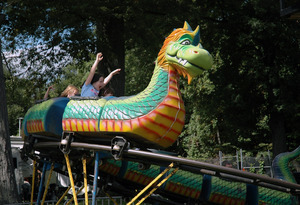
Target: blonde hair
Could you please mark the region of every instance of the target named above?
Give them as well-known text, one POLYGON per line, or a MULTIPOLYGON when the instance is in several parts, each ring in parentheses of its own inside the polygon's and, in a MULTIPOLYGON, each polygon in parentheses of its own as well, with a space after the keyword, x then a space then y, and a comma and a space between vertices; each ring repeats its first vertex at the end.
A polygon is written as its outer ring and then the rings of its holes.
POLYGON ((79 93, 79 89, 76 87, 72 85, 68 85, 66 89, 61 93, 61 97, 68 97, 68 96, 72 91, 74 93, 75 92, 79 93))

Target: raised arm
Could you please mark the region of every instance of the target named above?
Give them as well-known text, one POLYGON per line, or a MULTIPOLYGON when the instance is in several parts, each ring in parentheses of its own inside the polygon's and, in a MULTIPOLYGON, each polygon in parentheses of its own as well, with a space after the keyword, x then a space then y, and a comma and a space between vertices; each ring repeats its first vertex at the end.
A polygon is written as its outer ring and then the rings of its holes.
POLYGON ((43 98, 45 100, 47 100, 48 99, 50 90, 52 90, 54 86, 52 85, 50 86, 49 86, 43 98))
POLYGON ((119 74, 119 73, 121 70, 122 69, 117 69, 113 71, 104 79, 104 84, 107 85, 114 75, 119 74))
POLYGON ((103 57, 102 53, 98 53, 96 57, 96 59, 92 67, 91 68, 90 72, 85 82, 85 85, 87 85, 91 84, 92 80, 97 69, 97 67, 99 63, 103 58, 103 57))

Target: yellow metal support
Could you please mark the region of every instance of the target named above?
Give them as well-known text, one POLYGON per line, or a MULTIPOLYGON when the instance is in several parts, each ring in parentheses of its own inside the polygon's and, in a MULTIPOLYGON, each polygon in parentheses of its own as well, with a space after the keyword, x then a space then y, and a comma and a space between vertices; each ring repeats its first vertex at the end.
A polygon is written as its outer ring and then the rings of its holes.
POLYGON ((118 204, 106 191, 105 193, 111 200, 115 205, 119 205, 118 204))
POLYGON ((85 196, 85 205, 88 205, 88 197, 87 182, 87 177, 86 162, 86 156, 83 156, 82 162, 83 164, 83 168, 84 180, 85 196))
POLYGON ((68 193, 68 192, 71 188, 71 187, 70 185, 61 197, 56 204, 57 205, 59 205, 64 198, 68 193))
POLYGON ((36 160, 33 160, 33 170, 32 179, 32 183, 31 198, 31 203, 29 204, 33 205, 33 201, 34 191, 35 178, 36 168, 36 160))
POLYGON ((179 168, 178 167, 174 170, 164 179, 155 187, 144 197, 135 205, 139 205, 146 199, 156 190, 163 184, 173 175, 177 172, 179 168))
POLYGON ((42 205, 44 204, 46 197, 48 189, 50 182, 51 176, 54 168, 54 164, 52 162, 50 173, 49 172, 47 183, 44 191, 43 198, 41 204, 42 205))
POLYGON ((128 203, 126 204, 129 205, 130 205, 139 197, 146 191, 155 183, 167 172, 174 166, 174 163, 172 163, 161 173, 150 183, 139 193, 128 203))
POLYGON ((77 197, 75 189, 75 187, 74 183, 71 169, 70 165, 69 158, 68 154, 64 154, 66 160, 68 172, 71 185, 74 199, 75 205, 78 205, 77 197))
MULTIPOLYGON (((67 205, 71 204, 75 197, 74 196, 65 204, 67 205)), ((83 186, 76 192, 76 196, 83 190, 84 186, 83 186)))

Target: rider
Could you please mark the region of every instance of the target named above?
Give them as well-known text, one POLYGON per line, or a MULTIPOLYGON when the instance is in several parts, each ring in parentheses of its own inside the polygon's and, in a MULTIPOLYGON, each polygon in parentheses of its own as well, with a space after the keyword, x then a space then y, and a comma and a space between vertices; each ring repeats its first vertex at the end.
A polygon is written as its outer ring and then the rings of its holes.
POLYGON ((105 87, 112 78, 114 75, 118 74, 121 70, 122 69, 117 69, 113 71, 105 78, 101 75, 95 73, 99 62, 103 59, 103 57, 102 53, 98 53, 96 57, 96 59, 84 84, 81 91, 81 96, 84 97, 94 97, 98 96, 100 90, 105 87))

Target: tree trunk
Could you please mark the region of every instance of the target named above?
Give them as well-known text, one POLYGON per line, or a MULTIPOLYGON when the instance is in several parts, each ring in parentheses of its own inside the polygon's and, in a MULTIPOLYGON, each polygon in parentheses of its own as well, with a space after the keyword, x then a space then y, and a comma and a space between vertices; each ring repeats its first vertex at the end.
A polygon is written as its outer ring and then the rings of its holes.
MULTIPOLYGON (((8 122, 8 117, 6 99, 5 84, 2 61, 2 56, 0 52, 0 181, 0 204, 5 204, 14 203, 18 201, 18 194, 16 182, 15 177, 12 157, 10 140, 8 122)), ((1 52, 1 38, 0 40, 0 50, 1 52)))
POLYGON ((271 113, 270 118, 270 127, 272 136, 273 150, 273 157, 274 157, 283 152, 285 152, 287 151, 286 138, 284 122, 284 116, 280 113, 271 113))
POLYGON ((112 16, 108 19, 101 19, 101 21, 97 22, 97 52, 102 52, 104 57, 103 61, 100 62, 100 73, 107 75, 112 71, 118 68, 121 68, 121 72, 113 77, 110 83, 115 92, 114 96, 123 96, 125 91, 125 53, 124 30, 124 23, 123 19, 120 19, 112 16))
POLYGON ((107 27, 109 43, 111 45, 110 50, 112 54, 112 59, 109 59, 109 60, 111 67, 111 71, 121 67, 121 71, 119 75, 115 75, 112 81, 112 86, 115 90, 115 95, 118 96, 123 96, 125 91, 125 52, 124 31, 124 23, 123 19, 115 18, 117 17, 112 17, 107 25, 107 27))

